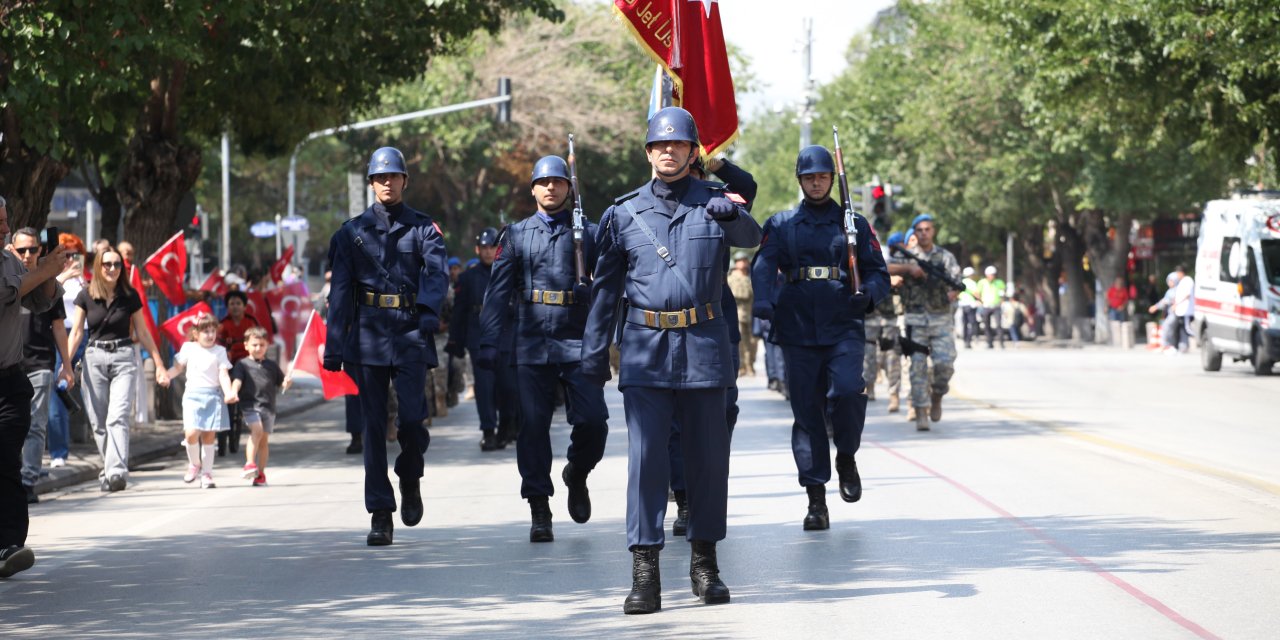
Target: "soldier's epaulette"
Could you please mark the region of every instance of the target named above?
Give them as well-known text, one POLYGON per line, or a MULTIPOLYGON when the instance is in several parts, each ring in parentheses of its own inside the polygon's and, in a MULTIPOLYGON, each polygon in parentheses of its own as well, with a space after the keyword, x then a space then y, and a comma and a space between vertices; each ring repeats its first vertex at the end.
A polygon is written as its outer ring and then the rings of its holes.
POLYGON ((641 191, 639 188, 615 199, 614 204, 619 205, 639 195, 641 191))

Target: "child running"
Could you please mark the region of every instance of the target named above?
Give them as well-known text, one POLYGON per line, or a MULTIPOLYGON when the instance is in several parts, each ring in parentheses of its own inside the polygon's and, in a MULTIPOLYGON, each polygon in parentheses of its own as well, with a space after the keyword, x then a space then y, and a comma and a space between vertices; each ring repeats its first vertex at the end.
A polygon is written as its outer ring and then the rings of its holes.
POLYGON ((253 486, 266 486, 265 473, 269 452, 268 437, 273 431, 276 413, 276 400, 282 388, 286 390, 291 386, 292 379, 286 377, 276 362, 266 358, 268 335, 265 329, 255 326, 244 331, 244 341, 248 356, 236 362, 231 371, 232 389, 238 395, 244 423, 251 431, 249 441, 245 449, 246 462, 243 468, 243 478, 253 480, 253 486))
POLYGON ((231 367, 225 347, 216 344, 219 324, 215 317, 206 314, 198 317, 193 328, 195 342, 185 342, 175 357, 175 365, 167 372, 172 377, 188 372, 183 400, 184 443, 190 464, 183 479, 187 484, 193 482, 198 475, 201 480, 201 487, 207 489, 216 487, 213 476, 217 432, 229 430, 230 424, 226 404, 238 402, 238 398, 233 390, 229 372, 231 367))

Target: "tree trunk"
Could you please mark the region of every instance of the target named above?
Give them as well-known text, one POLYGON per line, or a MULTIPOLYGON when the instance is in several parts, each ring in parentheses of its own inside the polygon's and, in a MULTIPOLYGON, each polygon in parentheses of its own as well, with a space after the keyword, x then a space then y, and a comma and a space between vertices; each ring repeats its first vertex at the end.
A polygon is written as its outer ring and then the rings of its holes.
POLYGON ((9 117, 11 109, 4 109, 4 141, 0 148, 0 195, 5 198, 9 226, 15 230, 27 226, 41 228, 46 223, 54 193, 58 185, 71 169, 69 163, 58 161, 46 155, 39 154, 22 144, 17 119, 9 117))
POLYGON ((134 244, 141 260, 148 256, 181 227, 182 222, 177 219, 178 205, 195 184, 202 166, 202 154, 198 148, 185 146, 163 136, 138 132, 130 142, 125 160, 114 187, 124 211, 125 228, 124 239, 134 244))
POLYGON ((1107 312, 1108 307, 1105 294, 1116 278, 1125 275, 1129 248, 1129 229, 1132 219, 1132 213, 1122 212, 1116 217, 1114 227, 1108 226, 1102 211, 1091 211, 1085 213, 1082 219, 1084 241, 1091 265, 1102 291, 1102 295, 1095 296, 1094 315, 1097 320, 1099 342, 1111 342, 1107 312), (1113 228, 1115 234, 1109 234, 1113 228))
POLYGON ((1082 237, 1070 220, 1059 218, 1058 223, 1058 248, 1062 255, 1061 262, 1066 279, 1066 296, 1062 303, 1062 317, 1071 331, 1071 339, 1082 340, 1090 338, 1085 321, 1090 316, 1086 285, 1086 280, 1083 262, 1085 254, 1085 245, 1082 237))

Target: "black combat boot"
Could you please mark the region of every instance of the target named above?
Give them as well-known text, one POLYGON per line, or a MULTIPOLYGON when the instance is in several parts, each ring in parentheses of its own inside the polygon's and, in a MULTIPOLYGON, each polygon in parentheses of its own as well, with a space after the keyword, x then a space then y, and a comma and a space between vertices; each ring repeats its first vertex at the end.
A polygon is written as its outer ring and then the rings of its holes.
POLYGON ((803 529, 808 531, 829 530, 829 516, 825 498, 825 485, 806 486, 809 499, 808 512, 803 521, 803 529))
POLYGON ((836 454, 835 465, 839 480, 839 490, 841 498, 846 502, 857 502, 862 496, 862 486, 856 463, 852 454, 836 454))
POLYGON ((492 429, 486 429, 482 431, 482 439, 480 442, 480 447, 483 452, 488 452, 497 450, 506 445, 504 444, 500 444, 494 430, 492 429))
POLYGON ((568 489, 568 510, 571 517, 576 523, 586 523, 591 517, 591 503, 586 482, 587 472, 579 472, 572 463, 567 463, 562 472, 562 478, 568 489))
POLYGON ((497 436, 500 450, 508 445, 515 442, 517 433, 517 425, 514 416, 504 414, 500 412, 497 436))
POLYGON ((390 510, 378 510, 373 512, 371 519, 371 530, 367 537, 367 546, 387 546, 393 544, 393 524, 390 510))
POLYGON ((677 536, 682 537, 686 535, 689 515, 687 501, 687 494, 685 490, 677 490, 673 492, 677 508, 677 517, 673 523, 672 532, 673 536, 677 536))
POLYGON ((406 526, 413 527, 420 522, 424 514, 424 508, 420 492, 420 480, 402 478, 399 482, 401 493, 401 519, 406 526))
POLYGON ((720 580, 716 555, 715 542, 711 541, 691 540, 692 549, 690 569, 690 576, 692 584, 692 592, 706 604, 718 604, 730 602, 730 593, 728 587, 720 580))
POLYGON ((528 498, 531 511, 532 524, 530 530, 530 542, 550 542, 554 540, 552 525, 552 516, 546 496, 537 496, 528 498))
POLYGON ((637 545, 632 548, 633 558, 633 584, 631 592, 624 601, 624 614, 646 614, 661 610, 661 592, 659 558, 659 550, 658 546, 637 545))
POLYGON ((362 433, 352 433, 350 442, 346 449, 346 453, 354 455, 363 453, 362 433))

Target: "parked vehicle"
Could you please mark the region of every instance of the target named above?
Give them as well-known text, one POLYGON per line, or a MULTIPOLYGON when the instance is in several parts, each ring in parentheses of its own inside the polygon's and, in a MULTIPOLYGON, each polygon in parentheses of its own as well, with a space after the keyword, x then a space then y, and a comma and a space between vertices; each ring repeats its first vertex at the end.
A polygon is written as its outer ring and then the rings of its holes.
POLYGON ((1280 192, 1246 193, 1233 199, 1211 201, 1206 206, 1201 226, 1196 264, 1195 325, 1200 343, 1204 371, 1220 371, 1224 355, 1236 361, 1248 361, 1257 375, 1267 375, 1280 357, 1280 192))

